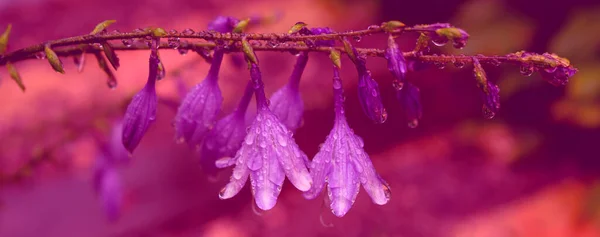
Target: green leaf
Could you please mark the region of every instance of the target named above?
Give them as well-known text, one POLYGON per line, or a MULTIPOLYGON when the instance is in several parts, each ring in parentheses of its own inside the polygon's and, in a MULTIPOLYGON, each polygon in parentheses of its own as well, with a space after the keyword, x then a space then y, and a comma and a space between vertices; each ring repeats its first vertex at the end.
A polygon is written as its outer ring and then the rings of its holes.
POLYGON ((14 80, 22 91, 25 92, 26 89, 24 84, 17 70, 12 63, 8 62, 7 61, 6 66, 11 78, 14 80))
POLYGON ((90 34, 93 35, 97 34, 101 32, 107 28, 107 27, 116 22, 116 20, 107 20, 98 24, 90 34))

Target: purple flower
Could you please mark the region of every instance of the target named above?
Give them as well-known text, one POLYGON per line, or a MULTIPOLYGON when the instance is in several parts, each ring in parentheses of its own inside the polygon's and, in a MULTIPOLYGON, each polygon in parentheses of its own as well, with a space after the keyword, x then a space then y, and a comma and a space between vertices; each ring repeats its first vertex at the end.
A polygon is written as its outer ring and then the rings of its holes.
POLYGON ((185 141, 194 146, 200 145, 202 139, 213 125, 220 110, 223 100, 221 92, 218 85, 218 75, 223 56, 223 50, 215 50, 214 57, 207 76, 203 81, 190 90, 183 100, 177 112, 174 123, 176 132, 176 140, 181 142, 185 141))
POLYGON ((555 68, 546 69, 539 72, 542 74, 542 78, 548 82, 549 83, 555 86, 565 86, 568 82, 569 80, 577 71, 578 70, 571 66, 566 67, 564 66, 559 66, 555 68))
POLYGON ((220 199, 227 199, 236 195, 245 184, 250 175, 253 196, 258 207, 263 210, 268 210, 274 207, 286 176, 295 187, 302 191, 306 191, 310 189, 312 182, 311 177, 306 167, 308 160, 306 156, 296 144, 289 131, 269 109, 264 92, 260 71, 256 64, 251 64, 251 78, 254 86, 257 105, 257 116, 250 127, 242 145, 233 158, 227 158, 216 161, 216 165, 222 168, 236 164, 230 181, 221 191, 219 195, 220 199))
POLYGON ((206 173, 214 174, 216 171, 215 161, 220 158, 225 157, 234 157, 236 152, 240 148, 246 134, 246 123, 245 116, 247 108, 254 92, 253 86, 250 81, 247 86, 244 94, 238 106, 234 112, 216 122, 212 130, 207 135, 203 144, 200 156, 201 165, 206 173))
POLYGON ((393 75, 395 79, 395 85, 397 85, 401 88, 405 80, 405 76, 407 71, 407 63, 403 55, 394 39, 391 34, 388 38, 388 47, 385 52, 385 57, 388 63, 388 69, 393 75))
POLYGON ((216 19, 209 23, 208 28, 208 30, 211 30, 223 33, 231 32, 239 22, 240 20, 237 19, 232 17, 218 16, 216 19))
MULTIPOLYGON (((310 31, 313 35, 328 34, 334 33, 333 32, 333 30, 331 28, 327 27, 320 27, 316 28, 311 28, 310 31)), ((316 41, 315 42, 316 46, 326 46, 333 47, 335 44, 335 40, 318 40, 316 41)))
POLYGON ((304 106, 299 89, 299 83, 304 69, 308 60, 308 55, 306 52, 302 52, 298 57, 292 73, 287 84, 273 94, 270 100, 270 107, 272 111, 279 119, 290 131, 294 132, 300 127, 303 114, 304 106))
POLYGON ((478 59, 474 57, 473 60, 474 69, 473 73, 477 81, 477 85, 480 89, 482 98, 484 102, 483 109, 484 115, 488 118, 492 118, 498 111, 500 107, 499 87, 491 82, 487 79, 487 75, 478 59))
POLYGON ((422 116, 422 106, 420 100, 420 92, 419 88, 408 82, 405 82, 403 87, 400 90, 396 90, 396 96, 400 103, 403 109, 405 116, 408 121, 409 126, 414 128, 414 127, 418 126, 418 122, 422 116))
POLYGON ((158 70, 158 64, 160 63, 156 53, 156 47, 152 51, 149 61, 149 76, 146 84, 144 88, 132 98, 132 100, 128 106, 123 121, 123 125, 122 142, 126 149, 132 154, 144 135, 149 127, 154 121, 156 118, 157 96, 155 86, 158 70))
POLYGON ((368 156, 363 149, 364 144, 361 138, 353 133, 346 120, 343 107, 343 94, 341 82, 338 69, 334 67, 334 76, 333 80, 335 107, 335 119, 333 128, 319 151, 313 159, 310 165, 310 170, 313 180, 313 184, 310 190, 304 193, 305 198, 312 199, 319 195, 326 182, 327 183, 328 197, 330 201, 330 207, 334 215, 341 217, 347 213, 353 204, 358 193, 360 184, 362 184, 374 203, 381 205, 385 204, 389 201, 391 193, 389 188, 386 183, 376 172, 368 156))
POLYGON ((364 113, 373 121, 377 123, 384 123, 387 118, 387 114, 386 110, 383 105, 380 92, 378 86, 378 84, 372 77, 370 70, 367 70, 365 66, 365 62, 363 58, 358 57, 358 63, 356 64, 359 76, 358 87, 357 86, 359 100, 364 113))

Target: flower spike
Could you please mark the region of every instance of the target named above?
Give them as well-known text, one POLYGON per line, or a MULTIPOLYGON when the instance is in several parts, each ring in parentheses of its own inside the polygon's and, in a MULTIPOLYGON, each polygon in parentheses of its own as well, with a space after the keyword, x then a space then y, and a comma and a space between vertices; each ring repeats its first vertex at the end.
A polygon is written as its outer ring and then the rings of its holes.
POLYGON ((157 96, 155 86, 158 69, 159 60, 157 55, 158 43, 159 39, 152 40, 152 48, 149 63, 149 73, 148 80, 144 88, 137 94, 133 98, 129 105, 128 105, 124 120, 122 139, 123 144, 128 151, 132 153, 138 145, 147 130, 156 118, 157 96))
POLYGON ((308 60, 308 55, 306 52, 302 52, 298 57, 292 73, 287 84, 273 94, 270 100, 270 107, 273 112, 279 119, 290 131, 295 132, 296 129, 300 127, 304 110, 304 106, 299 89, 299 83, 303 72, 308 60))
POLYGON ((269 109, 264 89, 260 71, 257 64, 251 63, 250 68, 251 80, 254 87, 257 106, 257 116, 250 127, 241 147, 237 152, 234 158, 227 158, 217 161, 217 166, 224 167, 235 165, 230 181, 221 191, 219 195, 220 199, 227 199, 236 195, 244 185, 250 176, 253 196, 258 207, 263 210, 268 210, 274 207, 286 176, 295 187, 302 191, 308 191, 313 183, 307 168, 308 158, 298 147, 289 131, 269 109))
POLYGON ((333 87, 334 89, 335 117, 334 126, 319 151, 313 159, 310 165, 310 170, 313 181, 313 185, 310 190, 304 193, 304 196, 309 199, 313 199, 319 195, 327 182, 328 198, 330 201, 330 207, 334 215, 342 217, 347 213, 353 204, 359 191, 360 183, 364 188, 374 203, 381 205, 385 204, 389 201, 391 193, 389 187, 385 181, 377 174, 369 157, 363 149, 364 144, 361 138, 353 133, 346 120, 343 107, 343 91, 339 74, 339 69, 334 67, 333 87))

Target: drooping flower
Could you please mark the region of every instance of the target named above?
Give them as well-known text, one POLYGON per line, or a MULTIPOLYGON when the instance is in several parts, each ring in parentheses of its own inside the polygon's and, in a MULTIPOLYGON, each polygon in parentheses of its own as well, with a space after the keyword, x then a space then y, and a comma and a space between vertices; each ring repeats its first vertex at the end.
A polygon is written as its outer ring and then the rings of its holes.
POLYGON ((157 40, 153 40, 153 46, 149 61, 149 76, 146 84, 144 88, 132 98, 132 100, 128 106, 124 117, 124 121, 122 137, 122 142, 126 149, 131 153, 135 150, 147 130, 156 118, 156 110, 158 101, 155 86, 158 70, 158 64, 160 63, 157 54, 157 40))
POLYGON ((226 158, 218 160, 215 164, 221 168, 236 164, 230 181, 221 191, 219 195, 220 199, 227 199, 236 195, 242 188, 250 176, 254 199, 258 207, 263 210, 268 210, 274 207, 286 176, 298 190, 305 191, 310 190, 312 179, 306 166, 308 162, 306 155, 300 150, 289 131, 269 109, 265 95, 260 71, 257 64, 253 63, 251 67, 251 78, 254 86, 257 105, 257 115, 250 127, 242 145, 233 158, 226 158))
POLYGON ((127 152, 121 143, 121 137, 119 136, 123 126, 122 121, 117 121, 113 126, 107 140, 105 139, 99 139, 99 149, 94 166, 93 175, 93 186, 96 193, 99 197, 109 220, 113 221, 119 218, 121 212, 122 200, 122 187, 120 178, 118 173, 116 167, 129 161, 127 152))
POLYGON ((224 52, 220 49, 215 49, 214 56, 208 74, 204 80, 192 88, 187 94, 183 100, 177 112, 174 123, 175 127, 177 141, 186 141, 189 145, 198 146, 201 142, 203 138, 213 125, 220 110, 222 105, 223 99, 218 83, 218 76, 224 52))
POLYGON ((270 108, 272 111, 287 128, 293 132, 300 127, 304 110, 304 106, 299 89, 299 83, 303 72, 308 60, 308 55, 306 52, 302 52, 298 57, 292 73, 287 84, 273 94, 270 100, 270 108))
POLYGON ((393 75, 395 79, 395 85, 402 87, 403 83, 404 83, 407 70, 407 63, 403 55, 394 39, 391 34, 388 38, 388 46, 385 52, 385 57, 388 63, 388 69, 393 75))
POLYGON ((253 84, 249 82, 236 110, 232 113, 216 122, 212 130, 207 135, 203 144, 200 156, 200 162, 205 172, 212 174, 216 173, 215 161, 220 158, 225 157, 231 157, 235 156, 236 152, 241 146, 245 136, 247 127, 245 118, 246 112, 254 91, 253 84))
POLYGON ((420 98, 420 92, 419 88, 408 82, 405 82, 401 89, 396 89, 396 97, 400 103, 402 108, 409 127, 414 128, 418 126, 419 121, 422 117, 423 112, 421 103, 420 98))
POLYGON ((472 57, 474 68, 473 74, 477 81, 477 86, 480 88, 481 96, 484 102, 483 107, 483 113, 486 118, 493 118, 500 108, 499 87, 488 80, 486 73, 483 68, 481 64, 477 58, 472 57))
POLYGON ((365 61, 362 57, 358 57, 358 63, 356 65, 358 72, 359 79, 357 88, 359 100, 364 113, 373 121, 376 123, 384 123, 387 118, 387 112, 383 105, 379 89, 378 84, 372 77, 371 71, 366 69, 365 65, 365 61))
POLYGON ((327 197, 330 201, 330 208, 335 216, 342 217, 347 213, 353 204, 358 193, 361 183, 374 203, 381 205, 385 204, 389 201, 391 193, 389 188, 385 181, 377 174, 369 157, 363 149, 364 144, 361 138, 353 133, 346 120, 343 107, 343 91, 338 69, 334 68, 333 88, 334 86, 335 119, 333 128, 318 152, 311 162, 310 166, 310 170, 313 180, 313 184, 310 190, 304 193, 304 196, 309 199, 313 199, 319 195, 327 182, 327 197))

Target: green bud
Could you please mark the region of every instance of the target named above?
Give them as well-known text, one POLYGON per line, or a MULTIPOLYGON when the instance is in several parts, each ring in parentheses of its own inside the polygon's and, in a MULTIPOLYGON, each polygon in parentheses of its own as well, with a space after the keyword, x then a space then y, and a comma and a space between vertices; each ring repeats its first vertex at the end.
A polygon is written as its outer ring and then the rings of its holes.
POLYGON ((101 32, 107 28, 107 27, 116 22, 116 20, 107 20, 98 24, 90 34, 93 35, 97 34, 101 32))
POLYGON ((63 74, 65 73, 63 67, 63 65, 61 61, 55 52, 51 49, 49 45, 46 45, 44 49, 44 51, 49 62, 53 69, 58 72, 63 74))
POLYGON ((6 51, 8 43, 8 41, 12 27, 12 26, 13 25, 9 24, 6 29, 0 37, 0 55, 4 54, 6 51))
POLYGON ((7 61, 6 66, 10 76, 17 84, 22 91, 25 92, 26 89, 24 84, 17 70, 12 63, 8 62, 7 61))
POLYGON ((331 50, 329 56, 332 62, 337 68, 341 68, 341 59, 340 52, 336 50, 331 50))

